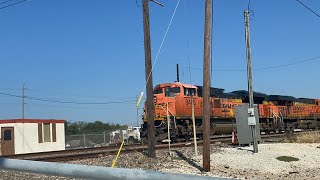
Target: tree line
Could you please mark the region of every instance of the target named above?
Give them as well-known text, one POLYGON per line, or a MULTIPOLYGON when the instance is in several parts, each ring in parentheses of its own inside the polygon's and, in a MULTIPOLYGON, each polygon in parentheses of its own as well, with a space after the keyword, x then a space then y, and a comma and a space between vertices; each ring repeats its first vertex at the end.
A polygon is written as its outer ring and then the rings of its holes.
POLYGON ((73 135, 77 134, 90 133, 108 131, 112 131, 120 129, 126 129, 127 127, 127 125, 113 124, 101 122, 102 121, 88 122, 81 121, 75 122, 70 122, 66 121, 65 124, 65 134, 68 135, 73 135))

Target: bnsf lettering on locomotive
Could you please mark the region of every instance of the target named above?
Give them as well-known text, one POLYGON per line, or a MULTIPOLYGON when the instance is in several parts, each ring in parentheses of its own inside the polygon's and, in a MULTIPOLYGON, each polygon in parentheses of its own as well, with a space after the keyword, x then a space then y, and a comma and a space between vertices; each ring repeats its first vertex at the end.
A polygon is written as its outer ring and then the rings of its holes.
POLYGON ((236 104, 222 104, 222 108, 226 108, 233 109, 235 108, 236 104))

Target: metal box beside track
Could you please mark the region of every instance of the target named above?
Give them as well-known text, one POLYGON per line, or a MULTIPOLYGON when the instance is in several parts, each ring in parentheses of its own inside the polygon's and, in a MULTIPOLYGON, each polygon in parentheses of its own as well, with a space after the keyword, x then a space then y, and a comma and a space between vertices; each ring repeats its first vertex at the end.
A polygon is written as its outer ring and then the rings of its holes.
MULTIPOLYGON (((236 114, 237 134, 237 138, 240 146, 241 145, 248 145, 252 143, 253 142, 252 140, 251 129, 249 125, 248 124, 249 113, 248 112, 249 104, 244 104, 242 105, 236 106, 236 114)), ((259 120, 258 105, 254 105, 254 114, 256 121, 256 137, 258 142, 262 141, 261 140, 260 131, 259 120)))

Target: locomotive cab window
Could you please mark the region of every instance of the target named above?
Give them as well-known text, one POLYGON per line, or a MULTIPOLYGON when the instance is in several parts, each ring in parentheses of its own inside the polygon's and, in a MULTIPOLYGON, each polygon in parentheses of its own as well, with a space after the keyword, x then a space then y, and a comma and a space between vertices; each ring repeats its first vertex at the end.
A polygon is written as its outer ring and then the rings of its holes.
POLYGON ((168 97, 175 97, 177 93, 180 93, 180 87, 172 87, 174 88, 167 87, 165 90, 165 96, 168 97))
POLYGON ((159 94, 163 93, 162 88, 158 88, 154 90, 153 93, 154 94, 159 94))
POLYGON ((319 102, 316 102, 316 105, 319 105, 319 102))
POLYGON ((184 88, 184 95, 189 96, 195 96, 196 94, 196 89, 194 88, 184 88))

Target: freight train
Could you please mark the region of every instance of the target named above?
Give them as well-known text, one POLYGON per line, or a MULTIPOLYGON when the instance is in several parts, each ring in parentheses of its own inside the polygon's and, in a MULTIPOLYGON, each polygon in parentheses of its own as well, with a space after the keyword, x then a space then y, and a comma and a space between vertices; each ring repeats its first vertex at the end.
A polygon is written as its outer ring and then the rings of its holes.
MULTIPOLYGON (((170 136, 173 141, 188 140, 193 136, 192 105, 193 103, 197 138, 202 138, 202 107, 203 109, 202 87, 178 82, 158 84, 153 90, 155 110, 154 111, 155 129, 156 141, 162 141, 168 138, 168 121, 170 124, 170 136)), ((291 96, 273 95, 267 95, 262 93, 254 92, 254 103, 258 105, 261 132, 268 133, 281 133, 285 131, 293 132, 295 128, 304 129, 316 129, 320 128, 320 99, 296 98, 291 96)), ((229 134, 236 129, 235 107, 249 101, 248 92, 244 90, 229 92, 225 92, 224 89, 216 88, 210 88, 210 131, 211 135, 218 134, 229 134)), ((147 138, 147 120, 148 110, 145 103, 143 118, 142 116, 143 123, 141 127, 141 138, 147 138)))

